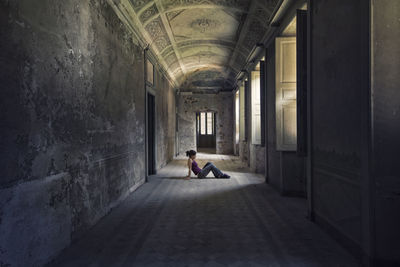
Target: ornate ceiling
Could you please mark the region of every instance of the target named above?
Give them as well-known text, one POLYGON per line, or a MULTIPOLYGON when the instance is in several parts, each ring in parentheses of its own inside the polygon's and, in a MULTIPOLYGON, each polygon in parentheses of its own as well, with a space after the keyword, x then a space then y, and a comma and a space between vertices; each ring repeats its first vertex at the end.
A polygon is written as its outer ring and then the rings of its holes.
POLYGON ((201 90, 205 89, 224 90, 231 90, 234 79, 245 63, 248 56, 256 44, 261 41, 267 31, 269 19, 279 0, 110 0, 120 18, 132 29, 145 44, 149 44, 157 59, 175 83, 183 90, 201 90))

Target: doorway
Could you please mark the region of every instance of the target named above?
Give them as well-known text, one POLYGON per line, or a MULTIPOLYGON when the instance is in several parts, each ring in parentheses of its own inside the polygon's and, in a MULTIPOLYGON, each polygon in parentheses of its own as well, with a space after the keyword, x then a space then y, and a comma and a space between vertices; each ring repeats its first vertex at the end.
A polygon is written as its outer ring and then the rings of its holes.
POLYGON ((240 101, 239 90, 237 90, 235 94, 235 136, 234 149, 235 155, 239 155, 239 151, 240 125, 240 101))
POLYGON ((156 174, 156 161, 155 157, 156 153, 155 148, 156 148, 155 143, 155 96, 149 93, 147 93, 147 157, 148 171, 148 175, 151 175, 156 174))
POLYGON ((201 152, 216 153, 216 130, 215 132, 216 124, 216 112, 198 112, 196 115, 196 122, 197 150, 201 152))

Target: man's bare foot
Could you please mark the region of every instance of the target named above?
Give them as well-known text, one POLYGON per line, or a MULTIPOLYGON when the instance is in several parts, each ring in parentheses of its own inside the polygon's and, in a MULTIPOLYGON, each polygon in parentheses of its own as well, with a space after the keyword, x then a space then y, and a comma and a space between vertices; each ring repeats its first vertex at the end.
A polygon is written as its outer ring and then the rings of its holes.
POLYGON ((187 180, 190 180, 190 177, 186 177, 183 179, 187 180))

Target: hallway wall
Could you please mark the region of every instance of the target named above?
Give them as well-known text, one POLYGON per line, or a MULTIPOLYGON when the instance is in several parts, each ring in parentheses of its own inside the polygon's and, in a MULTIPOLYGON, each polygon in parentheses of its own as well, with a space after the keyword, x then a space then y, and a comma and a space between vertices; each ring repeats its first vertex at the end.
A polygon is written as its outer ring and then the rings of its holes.
MULTIPOLYGON (((258 144, 253 144, 252 136, 253 138, 252 130, 253 128, 252 123, 252 109, 251 111, 252 103, 252 97, 253 99, 252 90, 252 80, 250 74, 249 81, 248 98, 247 107, 249 108, 248 113, 248 142, 245 143, 249 146, 247 147, 248 153, 248 165, 252 172, 263 174, 265 173, 265 146, 258 144)), ((260 122, 263 123, 265 122, 260 122)))
POLYGON ((317 222, 329 227, 340 240, 357 254, 369 253, 369 227, 368 195, 369 179, 367 170, 368 166, 368 137, 369 95, 368 76, 369 56, 368 45, 369 41, 368 34, 369 21, 368 12, 368 1, 327 0, 322 2, 316 1, 310 6, 311 18, 311 73, 312 147, 313 164, 312 169, 312 186, 313 190, 312 201, 317 222))
POLYGON ((399 77, 400 63, 400 45, 400 2, 396 0, 373 0, 372 5, 372 76, 371 93, 372 97, 373 130, 372 179, 371 184, 377 185, 374 189, 374 212, 373 219, 375 226, 374 240, 376 245, 376 263, 379 267, 389 263, 400 265, 400 232, 399 228, 400 222, 400 171, 398 162, 400 143, 400 81, 399 77))
POLYGON ((250 159, 249 147, 248 142, 244 140, 240 140, 239 143, 239 156, 241 160, 247 163, 248 166, 249 164, 249 157, 250 159))
MULTIPOLYGON (((260 144, 252 144, 252 130, 251 107, 251 99, 252 95, 251 84, 251 77, 248 77, 249 81, 244 88, 245 92, 245 107, 244 122, 245 126, 246 138, 239 138, 238 144, 234 144, 234 148, 236 145, 236 151, 235 151, 242 161, 246 162, 247 166, 250 167, 251 171, 256 173, 265 174, 265 146, 260 144)), ((234 94, 232 100, 234 119, 235 115, 236 102, 234 96, 234 94)), ((236 132, 234 124, 232 130, 234 136, 236 132)))
POLYGON ((249 164, 251 171, 256 173, 263 174, 265 173, 265 147, 264 147, 260 145, 256 145, 250 144, 249 147, 249 156, 250 160, 249 164))
POLYGON ((233 97, 231 92, 222 92, 218 94, 197 94, 187 95, 181 94, 179 97, 178 109, 179 153, 184 155, 187 150, 196 150, 196 112, 205 111, 212 111, 216 112, 216 154, 233 154, 233 104, 232 99, 233 97))
POLYGON ((267 112, 266 121, 268 126, 266 128, 266 141, 267 149, 266 149, 268 164, 268 168, 266 171, 267 179, 268 183, 274 187, 283 195, 305 196, 305 186, 304 159, 301 157, 297 156, 296 151, 278 151, 277 148, 276 125, 276 85, 275 80, 276 74, 275 70, 276 66, 275 61, 275 42, 273 42, 266 48, 266 67, 267 71, 266 76, 266 84, 267 90, 266 95, 267 107, 267 112))
POLYGON ((176 129, 175 125, 176 117, 176 110, 175 91, 167 79, 163 76, 161 72, 156 70, 156 115, 156 142, 157 156, 156 165, 157 169, 160 169, 173 159, 175 152, 175 135, 176 129))
MULTIPOLYGON (((0 265, 17 264, 21 266, 42 265, 80 236, 119 203, 132 191, 145 182, 145 109, 143 49, 119 20, 106 1, 83 0, 59 1, 19 1, 0 1, 0 105, 1 109, 0 164, 0 265)), ((174 126, 174 117, 171 87, 159 76, 161 86, 157 98, 158 112, 164 114, 158 118, 159 134, 158 167, 173 157, 172 130, 174 126), (168 129, 165 134, 160 128, 168 129)))

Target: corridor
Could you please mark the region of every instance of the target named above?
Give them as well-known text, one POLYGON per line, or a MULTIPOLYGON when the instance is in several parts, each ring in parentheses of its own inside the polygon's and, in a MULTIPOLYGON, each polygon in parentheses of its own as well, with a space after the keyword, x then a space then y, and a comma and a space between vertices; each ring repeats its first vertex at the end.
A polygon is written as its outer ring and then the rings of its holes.
POLYGON ((298 198, 283 198, 267 184, 262 176, 250 172, 239 158, 232 156, 213 155, 198 153, 200 167, 208 161, 212 161, 223 170, 232 175, 231 179, 214 179, 211 174, 205 179, 183 180, 186 173, 185 164, 186 160, 180 157, 161 169, 157 175, 150 177, 148 182, 131 195, 117 208, 104 218, 80 240, 62 253, 50 266, 72 266, 169 266, 173 267, 186 266, 241 266, 245 267, 256 266, 319 266, 323 267, 334 266, 359 266, 355 259, 312 222, 306 219, 306 201, 298 198))
POLYGON ((0 0, 0 267, 39 267, 198 266, 389 267, 400 266, 400 71, 400 0, 28 0, 0 0), (223 176, 212 165, 202 172, 199 168, 209 161, 230 175, 230 179, 198 179, 194 176, 212 169, 219 176, 223 176), (183 179, 188 175, 187 160, 196 158, 200 166, 192 164, 192 180, 183 179))

